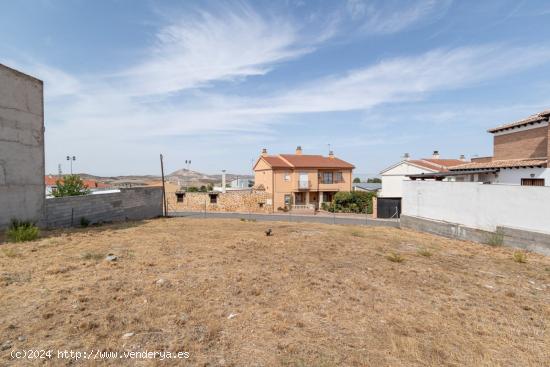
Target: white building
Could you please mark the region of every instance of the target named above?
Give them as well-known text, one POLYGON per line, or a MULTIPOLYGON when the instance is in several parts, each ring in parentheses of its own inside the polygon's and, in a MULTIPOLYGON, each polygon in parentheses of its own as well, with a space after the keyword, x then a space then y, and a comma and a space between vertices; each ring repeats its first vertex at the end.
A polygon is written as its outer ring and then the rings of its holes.
MULTIPOLYGON (((405 155, 403 160, 387 168, 380 172, 382 179, 382 188, 378 196, 389 198, 398 198, 402 197, 403 190, 402 186, 404 180, 410 180, 410 175, 431 175, 448 172, 450 167, 465 164, 464 156, 459 159, 441 159, 437 150, 434 152, 431 158, 418 159, 414 160, 409 158, 408 154, 405 155)), ((442 179, 449 180, 453 179, 443 177, 442 179)))
POLYGON ((455 176, 457 181, 493 183, 532 186, 550 186, 550 169, 548 169, 548 158, 550 154, 550 130, 549 125, 550 109, 514 122, 489 129, 488 132, 493 134, 494 140, 493 148, 494 152, 492 157, 475 158, 469 163, 451 168, 449 172, 455 176))

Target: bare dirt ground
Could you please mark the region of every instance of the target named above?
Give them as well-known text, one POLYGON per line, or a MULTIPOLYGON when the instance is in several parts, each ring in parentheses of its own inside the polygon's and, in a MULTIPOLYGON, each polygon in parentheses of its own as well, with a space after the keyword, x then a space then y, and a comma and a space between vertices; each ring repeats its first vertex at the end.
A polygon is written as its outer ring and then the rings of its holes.
POLYGON ((512 249, 455 241, 405 230, 314 224, 261 223, 227 220, 174 218, 73 230, 45 232, 37 242, 0 245, 0 346, 0 365, 26 364, 9 358, 11 351, 26 349, 136 351, 190 352, 189 360, 124 359, 80 362, 56 359, 41 361, 46 365, 327 366, 548 366, 550 362, 550 258, 528 253, 526 263, 514 262, 512 249), (110 252, 119 258, 111 263, 104 258, 110 252), (272 227, 274 236, 267 237, 263 230, 272 227))

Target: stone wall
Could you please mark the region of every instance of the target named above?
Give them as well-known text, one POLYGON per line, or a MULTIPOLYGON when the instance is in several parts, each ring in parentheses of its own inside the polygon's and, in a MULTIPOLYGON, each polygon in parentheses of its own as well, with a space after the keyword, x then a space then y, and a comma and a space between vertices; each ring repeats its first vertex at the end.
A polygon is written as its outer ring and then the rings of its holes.
POLYGON ((46 200, 46 217, 42 224, 48 227, 63 227, 76 226, 80 225, 81 218, 85 218, 92 223, 147 219, 157 217, 162 215, 162 189, 159 187, 139 187, 135 188, 121 189, 120 192, 79 196, 56 198, 50 198, 46 200))
POLYGON ((37 222, 44 216, 45 187, 44 182, 44 125, 43 102, 43 85, 41 81, 0 64, 0 229, 5 228, 11 219, 28 220, 37 222))
POLYGON ((183 202, 177 202, 177 197, 176 192, 167 192, 168 206, 169 212, 196 211, 207 211, 257 213, 272 213, 272 206, 268 204, 271 199, 271 195, 265 191, 257 190, 240 190, 238 191, 228 191, 225 193, 216 193, 188 192, 183 195, 183 202), (216 203, 211 203, 211 194, 216 196, 216 203))

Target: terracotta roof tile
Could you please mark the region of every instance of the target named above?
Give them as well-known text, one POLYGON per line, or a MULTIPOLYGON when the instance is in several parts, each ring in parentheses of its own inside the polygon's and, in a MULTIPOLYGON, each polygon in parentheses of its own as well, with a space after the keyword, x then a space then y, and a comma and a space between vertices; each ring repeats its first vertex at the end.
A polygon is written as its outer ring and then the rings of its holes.
POLYGON ((496 160, 489 162, 479 162, 469 163, 458 166, 452 167, 450 171, 461 170, 486 169, 491 168, 510 168, 519 167, 542 166, 546 166, 549 160, 543 159, 511 159, 509 160, 496 160))
POLYGON ((458 166, 456 165, 464 164, 464 162, 460 160, 456 159, 433 159, 429 158, 431 159, 409 160, 409 162, 418 166, 439 172, 444 172, 448 171, 449 167, 458 166))
POLYGON ((265 156, 261 158, 263 159, 273 168, 291 168, 291 165, 290 165, 282 159, 280 157, 274 156, 265 156))
POLYGON ((498 126, 494 128, 489 129, 488 132, 493 133, 512 128, 521 126, 540 121, 546 120, 550 115, 550 110, 546 110, 530 116, 526 118, 522 119, 506 124, 498 126))
POLYGON ((286 154, 282 154, 279 156, 288 162, 295 168, 342 168, 351 169, 356 168, 351 164, 336 157, 332 158, 319 155, 304 155, 286 154))

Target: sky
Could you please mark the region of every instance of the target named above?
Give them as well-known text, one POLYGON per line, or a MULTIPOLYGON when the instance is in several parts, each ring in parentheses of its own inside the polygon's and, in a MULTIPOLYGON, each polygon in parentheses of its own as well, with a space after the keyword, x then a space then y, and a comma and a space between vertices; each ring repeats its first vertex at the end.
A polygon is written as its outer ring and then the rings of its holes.
POLYGON ((66 155, 76 156, 74 171, 100 175, 160 174, 159 153, 164 154, 166 172, 185 167, 185 160, 191 160, 191 169, 207 173, 229 172, 247 174, 263 147, 273 154, 293 152, 298 144, 306 154, 327 154, 330 147, 337 156, 354 164, 358 175, 373 175, 399 161, 405 152, 416 158, 429 157, 435 149, 445 158, 492 155, 492 137, 485 130, 550 108, 550 3, 546 1, 449 1, 365 1, 183 1, 85 0, 0 0, 0 62, 44 80, 46 172, 56 173, 59 163, 65 173, 69 171, 66 155))

